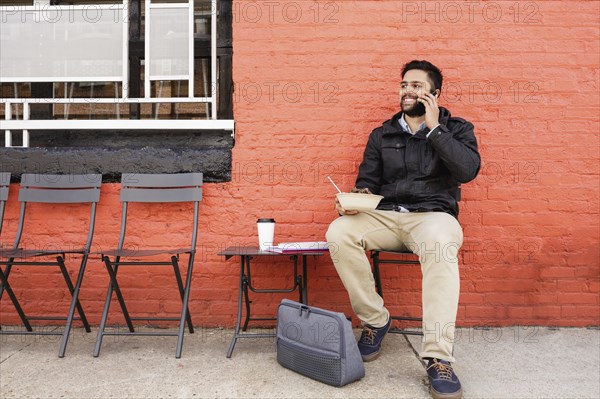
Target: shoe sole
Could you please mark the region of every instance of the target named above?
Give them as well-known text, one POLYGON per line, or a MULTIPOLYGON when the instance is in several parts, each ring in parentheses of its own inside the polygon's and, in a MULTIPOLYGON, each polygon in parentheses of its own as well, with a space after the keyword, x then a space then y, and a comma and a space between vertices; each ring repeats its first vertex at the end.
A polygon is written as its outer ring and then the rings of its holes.
POLYGON ((436 399, 461 399, 462 397, 462 387, 459 391, 449 394, 440 393, 431 387, 430 388, 430 392, 433 398, 436 399))
POLYGON ((381 350, 369 355, 361 355, 363 362, 370 362, 375 360, 380 356, 381 352, 381 350))

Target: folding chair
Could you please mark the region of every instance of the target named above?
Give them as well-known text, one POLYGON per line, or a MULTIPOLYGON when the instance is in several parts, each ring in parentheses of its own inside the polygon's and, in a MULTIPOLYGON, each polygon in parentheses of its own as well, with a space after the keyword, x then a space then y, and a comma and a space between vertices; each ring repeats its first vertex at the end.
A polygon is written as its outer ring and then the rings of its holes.
POLYGON ((11 331, 1 330, 0 334, 62 335, 59 353, 59 358, 64 356, 73 320, 81 320, 87 333, 91 331, 78 297, 92 241, 97 203, 99 202, 101 182, 102 178, 100 174, 77 175, 54 175, 22 174, 19 195, 21 204, 19 222, 13 247, 1 250, 0 265, 6 265, 5 271, 0 270, 0 281, 3 289, 0 295, 5 291, 13 304, 24 326, 27 331, 11 331), (33 203, 56 204, 89 204, 90 212, 85 243, 82 247, 75 246, 71 243, 61 243, 62 248, 49 249, 39 248, 31 249, 18 247, 22 238, 25 225, 27 205, 33 203), (27 267, 28 266, 58 266, 72 298, 67 317, 45 316, 27 316, 24 311, 8 280, 12 267, 27 267), (35 320, 66 320, 64 332, 55 332, 33 331, 30 321, 35 320), (81 255, 81 261, 75 285, 73 285, 65 264, 66 254, 81 255), (80 317, 73 317, 76 308, 80 317))
MULTIPOLYGON (((2 241, 2 230, 5 204, 8 198, 8 194, 9 190, 11 173, 7 172, 1 172, 0 175, 0 250, 4 250, 4 241, 2 241)), ((0 283, 0 300, 2 296, 4 291, 4 285, 0 283)), ((1 325, 0 328, 1 331, 1 325)))
MULTIPOLYGON (((11 174, 8 172, 0 172, 0 240, 1 240, 2 234, 1 236, 2 230, 3 220, 5 204, 8 198, 9 187, 11 174)), ((0 248, 2 248, 2 240, 0 242, 0 248)))
POLYGON ((186 174, 122 174, 120 199, 122 203, 122 216, 118 248, 110 251, 103 251, 101 255, 106 267, 110 280, 93 356, 98 357, 104 335, 178 336, 176 355, 176 359, 181 357, 185 326, 186 322, 190 333, 194 332, 188 305, 197 237, 199 205, 202 195, 202 173, 190 173, 186 174), (124 248, 127 222, 128 218, 128 205, 132 203, 166 203, 168 202, 193 202, 193 219, 190 246, 186 248, 168 249, 137 249, 133 250, 124 248), (182 304, 181 317, 131 317, 127 309, 117 278, 117 272, 121 266, 172 266, 182 304), (179 321, 179 329, 177 333, 171 332, 136 332, 132 322, 136 320, 179 321), (105 331, 113 290, 118 301, 129 331, 105 331), (182 280, 179 265, 179 258, 181 254, 188 254, 188 264, 185 285, 182 280), (147 257, 155 257, 161 255, 170 255, 169 261, 158 261, 140 260, 122 261, 123 258, 137 259, 147 257))
MULTIPOLYGON (((383 290, 381 282, 380 264, 396 264, 405 265, 420 264, 419 260, 411 259, 416 255, 409 251, 371 250, 371 256, 373 263, 373 274, 378 294, 383 298, 383 290), (380 256, 381 253, 393 254, 395 257, 392 259, 381 259, 380 256)), ((393 328, 388 331, 392 333, 410 335, 424 335, 419 331, 413 331, 405 329, 393 328)), ((403 316, 391 316, 392 320, 409 321, 415 321, 422 322, 422 318, 403 316)))

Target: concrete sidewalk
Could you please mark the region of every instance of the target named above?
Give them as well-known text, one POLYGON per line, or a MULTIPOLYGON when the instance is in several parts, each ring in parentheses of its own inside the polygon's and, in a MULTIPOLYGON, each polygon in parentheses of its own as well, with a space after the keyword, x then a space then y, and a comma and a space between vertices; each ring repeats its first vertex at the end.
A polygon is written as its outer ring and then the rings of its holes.
MULTIPOLYGON (((57 358, 59 337, 13 336, 0 336, 0 398, 303 398, 430 398, 424 366, 416 355, 419 338, 389 334, 384 341, 382 355, 376 361, 366 364, 366 378, 342 388, 330 387, 279 367, 273 339, 244 339, 239 341, 231 359, 224 357, 232 334, 232 330, 198 328, 195 334, 186 334, 182 359, 174 358, 176 337, 105 337, 99 359, 91 356, 95 339, 95 330, 90 335, 77 328, 73 333, 64 359, 57 358)), ((600 329, 552 329, 537 327, 514 327, 497 329, 458 329, 457 336, 455 369, 463 385, 465 398, 600 398, 600 329)))

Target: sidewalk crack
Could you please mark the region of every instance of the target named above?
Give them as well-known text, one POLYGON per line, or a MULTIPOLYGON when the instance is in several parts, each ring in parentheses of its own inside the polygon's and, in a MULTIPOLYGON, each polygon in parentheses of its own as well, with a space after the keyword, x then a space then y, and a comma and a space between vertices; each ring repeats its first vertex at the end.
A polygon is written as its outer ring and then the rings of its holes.
POLYGON ((408 344, 412 351, 415 356, 421 365, 425 368, 426 368, 426 364, 423 359, 421 359, 418 351, 412 343, 408 337, 408 335, 404 335, 403 333, 404 338, 408 344))
POLYGON ((0 360, 0 364, 1 364, 8 360, 16 354, 20 352, 24 349, 32 345, 34 343, 32 342, 28 344, 27 344, 11 354, 9 356, 2 360, 0 360))
MULTIPOLYGON (((31 345, 35 343, 35 341, 32 341, 25 345, 20 348, 2 360, 0 360, 0 365, 11 358, 18 353, 22 351, 26 348, 30 347, 31 345)), ((56 331, 59 327, 55 327, 52 331, 56 331)), ((32 333, 30 336, 33 335, 32 333)), ((29 335, 24 335, 27 336, 29 335)))

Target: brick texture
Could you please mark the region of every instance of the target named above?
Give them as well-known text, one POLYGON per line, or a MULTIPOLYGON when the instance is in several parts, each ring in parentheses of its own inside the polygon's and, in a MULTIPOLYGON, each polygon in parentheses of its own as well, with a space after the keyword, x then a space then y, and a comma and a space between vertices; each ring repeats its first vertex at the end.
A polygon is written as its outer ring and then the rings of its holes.
MULTIPOLYGON (((236 140, 233 151, 232 182, 205 185, 190 307, 195 325, 231 327, 235 321, 238 280, 238 262, 225 260, 216 253, 230 245, 249 245, 257 243, 255 220, 261 216, 277 219, 276 241, 323 240, 329 223, 336 217, 333 207, 334 191, 325 176, 331 176, 343 190, 351 189, 369 132, 397 111, 401 64, 414 58, 427 59, 444 69, 445 85, 439 103, 475 124, 484 166, 477 180, 463 187, 460 220, 466 234, 461 256, 462 293, 458 321, 460 326, 505 325, 597 326, 600 322, 599 299, 599 66, 598 1, 471 1, 295 1, 235 1, 233 28, 236 140)), ((174 316, 179 310, 177 294, 161 287, 175 287, 171 269, 141 268, 121 271, 124 293, 132 311, 147 315, 174 316)), ((131 245, 169 246, 178 244, 190 225, 185 205, 138 209, 142 224, 131 226, 131 245)), ((16 268, 10 278, 27 312, 64 311, 68 297, 57 272, 41 268, 26 274, 16 268)), ((420 272, 417 266, 386 266, 383 274, 386 297, 392 310, 400 314, 420 312, 420 272)), ((346 294, 328 256, 309 260, 310 297, 312 304, 353 314, 346 294)), ((77 238, 74 226, 88 215, 75 209, 63 213, 51 207, 32 211, 36 227, 30 244, 42 246, 77 238)), ((120 213, 117 184, 103 185, 94 245, 97 250, 116 245, 120 213)), ((98 323, 108 278, 97 255, 90 259, 80 298, 93 323, 98 323)), ((291 274, 287 261, 256 261, 253 270, 257 285, 288 284, 291 274)), ((2 240, 6 242, 14 238, 18 216, 17 185, 12 185, 2 240)), ((253 296, 255 316, 272 316, 283 294, 253 296)), ((9 324, 19 322, 7 297, 2 298, 0 323, 9 324)), ((109 322, 123 324, 114 302, 109 322)), ((78 259, 70 259, 69 268, 75 274, 78 259)))

